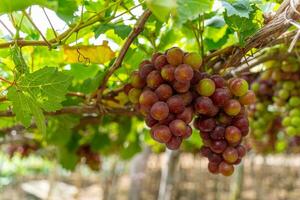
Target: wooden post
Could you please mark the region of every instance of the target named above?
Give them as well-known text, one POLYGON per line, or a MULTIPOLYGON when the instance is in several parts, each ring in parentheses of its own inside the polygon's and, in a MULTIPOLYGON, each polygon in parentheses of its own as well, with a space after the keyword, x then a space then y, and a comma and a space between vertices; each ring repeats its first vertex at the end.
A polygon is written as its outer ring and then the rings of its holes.
POLYGON ((151 154, 151 150, 150 147, 146 146, 142 152, 136 155, 133 159, 131 163, 130 175, 131 185, 130 183, 129 198, 131 200, 137 200, 141 199, 141 193, 145 176, 145 172, 147 168, 147 166, 148 160, 151 154))
POLYGON ((169 150, 167 149, 165 153, 165 161, 162 165, 162 171, 160 185, 159 191, 158 200, 171 200, 173 190, 175 173, 176 171, 177 164, 179 160, 179 156, 180 154, 178 150, 174 151, 169 150))
POLYGON ((237 166, 236 167, 236 172, 234 173, 233 180, 230 186, 230 190, 229 199, 232 200, 237 200, 242 199, 241 196, 243 188, 244 170, 244 164, 242 163, 237 166))

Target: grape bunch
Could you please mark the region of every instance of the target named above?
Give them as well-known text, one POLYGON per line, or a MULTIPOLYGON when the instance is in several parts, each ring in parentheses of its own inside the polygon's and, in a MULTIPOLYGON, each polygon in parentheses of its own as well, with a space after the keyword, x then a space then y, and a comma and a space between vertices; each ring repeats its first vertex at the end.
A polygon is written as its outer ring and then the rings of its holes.
POLYGON ((99 171, 101 163, 100 155, 97 153, 92 151, 91 147, 88 145, 81 145, 77 151, 77 155, 81 158, 79 159, 86 164, 90 169, 95 171, 99 171))
POLYGON ((192 129, 190 125, 194 112, 192 104, 194 97, 191 86, 195 83, 196 74, 198 74, 201 63, 201 57, 195 53, 185 53, 180 48, 174 47, 163 53, 154 53, 151 60, 144 60, 140 65, 138 71, 134 71, 131 76, 131 84, 125 86, 125 90, 128 94, 129 100, 136 105, 137 108, 145 118, 146 125, 151 128, 150 132, 153 139, 160 143, 165 144, 167 148, 174 150, 179 148, 182 142, 182 140, 188 138, 192 133, 192 129))
POLYGON ((23 158, 27 157, 32 153, 38 150, 38 148, 39 148, 37 143, 30 143, 26 142, 24 143, 19 143, 21 144, 16 143, 14 144, 10 144, 7 148, 7 150, 6 150, 10 158, 11 158, 15 155, 18 154, 23 158))
POLYGON ((194 127, 200 131, 200 135, 203 141, 204 145, 201 150, 202 155, 209 159, 208 170, 212 173, 220 173, 226 176, 230 176, 234 171, 234 165, 239 164, 246 153, 246 148, 241 144, 242 140, 249 132, 249 123, 246 110, 244 105, 249 105, 254 103, 256 99, 254 92, 248 89, 248 82, 241 78, 232 78, 227 81, 218 75, 207 76, 208 77, 202 78, 195 87, 199 96, 195 99, 194 108, 197 117, 194 122, 194 127))
POLYGON ((131 83, 125 86, 124 90, 130 100, 144 117, 147 126, 151 128, 150 132, 153 139, 161 143, 165 144, 167 148, 174 150, 179 148, 183 140, 189 137, 192 133, 191 123, 195 115, 198 117, 194 120, 194 127, 199 130, 205 146, 202 149, 203 155, 209 158, 209 163, 208 167, 211 173, 215 173, 219 172, 227 176, 231 175, 234 169, 232 164, 238 164, 246 153, 246 149, 241 144, 242 138, 248 134, 249 126, 245 105, 251 105, 256 99, 254 92, 248 89, 248 82, 241 78, 234 78, 227 81, 219 75, 210 75, 205 72, 200 72, 201 58, 198 54, 183 52, 180 48, 174 47, 163 53, 154 53, 151 60, 144 60, 140 65, 138 71, 134 71, 131 76, 131 83))

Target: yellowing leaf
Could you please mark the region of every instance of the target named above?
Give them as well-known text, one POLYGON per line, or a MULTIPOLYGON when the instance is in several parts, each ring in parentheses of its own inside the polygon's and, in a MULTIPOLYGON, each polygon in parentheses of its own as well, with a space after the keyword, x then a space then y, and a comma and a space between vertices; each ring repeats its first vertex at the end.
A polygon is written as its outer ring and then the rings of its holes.
POLYGON ((63 47, 64 53, 64 61, 68 63, 92 63, 103 64, 111 60, 115 57, 115 52, 109 47, 107 42, 103 42, 103 44, 102 45, 90 46, 76 46, 72 47, 66 46, 63 47))

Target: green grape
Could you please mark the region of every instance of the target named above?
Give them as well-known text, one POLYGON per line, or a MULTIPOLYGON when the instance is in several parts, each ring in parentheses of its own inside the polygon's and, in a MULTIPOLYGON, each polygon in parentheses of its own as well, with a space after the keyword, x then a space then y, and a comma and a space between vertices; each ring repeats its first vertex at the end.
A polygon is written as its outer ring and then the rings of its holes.
POLYGON ((289 117, 285 117, 282 121, 282 125, 286 127, 291 125, 291 118, 289 117))
POLYGON ((290 136, 295 136, 297 133, 296 127, 295 129, 293 126, 290 126, 286 128, 286 133, 290 136))
POLYGON ((296 127, 300 127, 300 117, 298 116, 296 117, 292 117, 291 120, 291 125, 295 126, 296 127))
POLYGON ((300 106, 300 97, 298 97, 294 96, 290 98, 288 103, 290 103, 288 104, 292 107, 300 106))
POLYGON ((259 88, 259 83, 258 82, 254 82, 251 86, 252 90, 256 93, 258 92, 259 88))
POLYGON ((215 89, 215 85, 214 81, 208 78, 205 78, 203 79, 197 84, 196 89, 199 94, 205 96, 210 96, 214 93, 215 89))
POLYGON ((282 86, 284 88, 282 89, 289 90, 293 90, 295 87, 295 83, 291 81, 285 81, 282 86))
POLYGON ((280 98, 286 100, 284 99, 288 99, 289 95, 289 94, 288 90, 281 89, 278 94, 278 95, 280 98))
POLYGON ((300 116, 300 109, 298 108, 293 108, 289 113, 289 115, 293 117, 296 116, 300 116))

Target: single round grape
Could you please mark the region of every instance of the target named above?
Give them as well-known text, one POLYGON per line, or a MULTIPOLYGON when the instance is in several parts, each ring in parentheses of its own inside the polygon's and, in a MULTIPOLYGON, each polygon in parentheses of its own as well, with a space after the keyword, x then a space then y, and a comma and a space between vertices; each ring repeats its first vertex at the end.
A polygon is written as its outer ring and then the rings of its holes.
POLYGON ((211 100, 212 98, 214 104, 219 107, 224 106, 224 105, 231 97, 230 91, 226 89, 222 88, 217 88, 211 97, 211 100))
POLYGON ((231 81, 229 87, 231 92, 236 96, 242 96, 246 94, 249 88, 248 84, 246 80, 239 78, 234 79, 232 82, 231 81))
POLYGON ((155 70, 154 66, 151 64, 146 64, 141 66, 140 66, 139 70, 139 74, 142 79, 146 80, 147 76, 154 70, 155 70))
POLYGON ((202 133, 202 131, 205 132, 209 132, 213 130, 216 126, 216 122, 214 118, 210 118, 206 119, 200 120, 198 124, 196 125, 199 126, 195 128, 198 128, 202 133))
POLYGON ((231 164, 235 163, 238 158, 238 153, 236 149, 232 147, 227 147, 224 151, 222 155, 223 157, 226 162, 231 164))
POLYGON ((167 148, 171 150, 175 150, 179 149, 182 142, 182 138, 180 137, 173 136, 168 143, 166 143, 167 148))
POLYGON ((152 64, 151 61, 147 60, 143 60, 139 65, 140 68, 144 66, 144 65, 151 64, 152 64))
POLYGON ((151 107, 154 103, 158 101, 158 97, 153 91, 149 90, 144 90, 146 91, 143 91, 139 97, 139 104, 144 106, 151 107))
POLYGON ((179 94, 182 98, 184 102, 185 107, 186 106, 190 104, 191 104, 191 103, 193 100, 193 96, 192 92, 188 91, 189 92, 179 94))
POLYGON ((156 89, 157 87, 163 83, 163 80, 161 76, 159 71, 155 70, 151 72, 150 72, 148 76, 147 77, 147 86, 152 89, 156 89))
POLYGON ((181 136, 185 135, 187 128, 187 126, 185 122, 181 120, 177 119, 173 120, 169 125, 169 129, 170 128, 172 134, 176 136, 181 136))
POLYGON ((185 54, 183 59, 183 63, 190 65, 194 70, 199 70, 201 66, 202 62, 201 56, 198 53, 192 52, 190 53, 185 54))
POLYGON ((182 82, 184 83, 191 80, 192 79, 194 74, 193 70, 189 65, 185 64, 180 64, 182 65, 177 66, 174 73, 175 78, 178 82, 182 82))
POLYGON ((223 88, 226 84, 226 82, 224 78, 223 78, 219 75, 215 75, 217 74, 213 75, 210 77, 210 78, 214 81, 216 88, 223 88))
POLYGON ((232 123, 232 117, 231 117, 225 113, 224 112, 220 112, 218 115, 217 119, 220 124, 224 125, 228 125, 232 123))
POLYGON ((170 122, 176 119, 176 116, 173 114, 169 112, 169 115, 164 119, 159 121, 159 124, 166 125, 168 126, 170 122))
POLYGON ((158 121, 153 118, 152 118, 150 114, 148 114, 147 116, 146 114, 145 121, 145 122, 148 127, 152 127, 158 123, 158 121))
POLYGON ((212 143, 210 147, 213 152, 217 153, 221 153, 225 150, 227 146, 227 142, 223 140, 215 140, 213 141, 212 142, 212 143))
POLYGON ((203 78, 205 79, 200 80, 198 84, 196 85, 196 89, 199 94, 203 96, 210 96, 214 93, 215 89, 215 84, 213 80, 212 82, 212 80, 208 78, 203 78))
POLYGON ((289 95, 289 91, 284 89, 281 89, 278 93, 279 98, 284 99, 284 100, 288 99, 289 95))
POLYGON ((234 167, 230 164, 227 163, 223 161, 223 163, 222 161, 219 165, 219 171, 222 175, 227 176, 228 176, 232 175, 234 171, 234 167))
POLYGON ((238 114, 241 110, 241 104, 239 103, 240 102, 234 99, 231 99, 227 101, 224 106, 224 110, 226 113, 227 114, 230 116, 234 116, 238 115, 238 114))
POLYGON ((151 106, 137 105, 137 108, 136 108, 143 116, 147 116, 150 112, 151 106))
POLYGON ((139 102, 139 98, 142 92, 140 89, 133 88, 129 91, 128 96, 129 99, 132 103, 137 104, 139 102))
POLYGON ((169 64, 176 66, 180 64, 182 64, 183 60, 184 53, 181 49, 177 47, 172 47, 174 48, 169 49, 166 54, 167 60, 169 64))
POLYGON ((178 92, 179 93, 184 93, 188 92, 188 91, 190 87, 190 83, 189 81, 182 83, 184 82, 175 81, 174 80, 173 85, 174 90, 178 92))
POLYGON ((199 133, 201 138, 205 140, 210 140, 210 132, 205 132, 201 131, 203 132, 200 131, 199 133))
POLYGON ((192 134, 192 128, 188 125, 187 124, 187 128, 185 133, 182 137, 185 139, 189 138, 192 134))
POLYGON ((207 116, 212 117, 213 117, 218 114, 219 110, 220 109, 216 106, 212 106, 209 113, 208 112, 207 116))
POLYGON ((211 132, 210 137, 214 140, 220 140, 224 139, 225 135, 225 128, 223 126, 217 125, 219 126, 216 126, 214 130, 211 132))
POLYGON ((160 55, 155 59, 154 64, 155 68, 159 70, 164 66, 167 64, 167 60, 165 55, 160 55))
POLYGON ((175 114, 179 114, 179 113, 183 112, 185 107, 184 102, 181 96, 177 95, 175 95, 171 97, 167 100, 167 103, 169 107, 170 112, 175 114))
POLYGON ((161 55, 164 55, 162 53, 158 52, 157 52, 153 54, 151 60, 152 63, 155 63, 156 58, 161 55))
POLYGON ((157 120, 162 120, 166 118, 169 114, 169 109, 168 105, 165 102, 159 101, 155 103, 151 108, 150 112, 152 117, 157 120))
POLYGON ((199 97, 195 100, 194 107, 195 112, 199 114, 208 115, 213 112, 214 107, 215 107, 211 99, 207 97, 199 97))
POLYGON ((163 125, 159 125, 154 127, 153 128, 153 138, 157 141, 161 143, 165 143, 169 142, 172 136, 171 132, 168 126, 163 125))
POLYGON ((247 117, 245 116, 240 116, 242 117, 234 118, 233 121, 233 125, 239 129, 240 129, 241 132, 248 132, 249 128, 249 121, 247 117))
POLYGON ((215 153, 211 153, 208 158, 209 162, 216 163, 217 164, 221 163, 223 159, 222 160, 222 156, 220 156, 220 155, 215 153))
POLYGON ((163 84, 159 86, 155 91, 155 92, 157 95, 159 99, 160 100, 165 101, 172 96, 173 92, 172 87, 167 84, 163 84))
POLYGON ((236 148, 236 149, 238 153, 238 157, 241 158, 245 156, 247 151, 246 152, 246 148, 242 145, 238 145, 236 148))
POLYGON ((129 91, 134 87, 130 84, 126 84, 123 89, 125 94, 128 95, 129 95, 129 91))
POLYGON ((131 85, 135 88, 140 89, 144 87, 146 83, 145 80, 146 79, 141 78, 138 71, 134 71, 131 75, 131 85))
POLYGON ((254 104, 256 100, 256 96, 254 92, 250 90, 245 94, 245 95, 240 97, 239 100, 239 102, 243 105, 247 105, 254 104))
POLYGON ((212 162, 208 162, 208 168, 209 172, 215 174, 219 173, 219 164, 214 163, 212 162))
POLYGON ((209 157, 212 153, 212 152, 209 147, 202 146, 200 149, 200 151, 201 155, 205 157, 209 157))
POLYGON ((225 131, 225 137, 228 143, 230 144, 234 144, 240 141, 242 136, 240 131, 237 127, 233 126, 228 126, 225 131))
POLYGON ((300 97, 293 96, 289 99, 288 104, 292 107, 296 107, 300 106, 300 97))
POLYGON ((193 115, 193 108, 191 107, 186 107, 183 112, 176 115, 176 118, 182 120, 187 124, 188 124, 192 121, 193 115))
POLYGON ((169 64, 167 65, 165 65, 161 70, 161 77, 165 80, 170 82, 174 80, 175 79, 174 75, 175 71, 175 67, 169 64))

